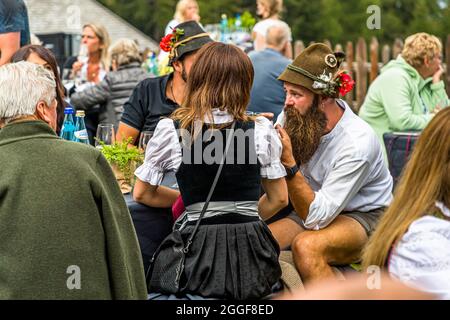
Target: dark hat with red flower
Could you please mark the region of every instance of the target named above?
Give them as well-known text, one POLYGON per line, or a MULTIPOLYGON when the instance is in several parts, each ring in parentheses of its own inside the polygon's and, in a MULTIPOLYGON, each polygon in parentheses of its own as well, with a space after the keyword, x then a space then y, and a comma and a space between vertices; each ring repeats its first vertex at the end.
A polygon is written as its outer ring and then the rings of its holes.
POLYGON ((299 54, 295 59, 277 79, 305 87, 313 92, 317 94, 336 98, 340 95, 343 96, 353 89, 354 81, 346 71, 340 70, 340 67, 345 58, 345 54, 341 52, 333 52, 327 45, 320 43, 311 45, 299 54))
POLYGON ((199 49, 206 44, 213 41, 200 25, 195 21, 186 21, 176 26, 171 33, 162 38, 160 45, 161 50, 169 53, 169 65, 172 65, 173 62, 179 59, 184 55, 199 49))

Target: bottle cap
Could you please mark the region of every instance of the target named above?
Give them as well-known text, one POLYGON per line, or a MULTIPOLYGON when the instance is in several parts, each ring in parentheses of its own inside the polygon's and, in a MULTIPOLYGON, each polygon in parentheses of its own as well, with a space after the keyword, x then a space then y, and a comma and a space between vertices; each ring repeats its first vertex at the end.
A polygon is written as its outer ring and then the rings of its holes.
POLYGON ((64 114, 74 114, 74 109, 70 107, 66 107, 64 111, 64 114))
POLYGON ((77 110, 76 112, 76 116, 79 117, 85 117, 85 111, 83 110, 77 110))

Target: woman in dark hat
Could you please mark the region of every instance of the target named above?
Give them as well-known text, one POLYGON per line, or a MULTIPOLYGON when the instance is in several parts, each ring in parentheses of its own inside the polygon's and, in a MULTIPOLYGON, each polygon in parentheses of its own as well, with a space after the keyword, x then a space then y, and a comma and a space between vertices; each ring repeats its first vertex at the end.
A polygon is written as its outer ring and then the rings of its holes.
POLYGON ((131 143, 135 144, 138 140, 139 136, 142 131, 154 131, 161 117, 170 116, 173 111, 180 106, 184 98, 184 92, 186 83, 190 68, 196 57, 195 53, 205 44, 213 41, 205 31, 194 21, 188 21, 178 25, 175 29, 173 33, 168 35, 163 38, 160 44, 161 49, 169 52, 170 58, 169 65, 173 67, 174 72, 164 76, 144 80, 138 84, 129 100, 124 106, 124 112, 116 136, 117 140, 132 138, 131 143))

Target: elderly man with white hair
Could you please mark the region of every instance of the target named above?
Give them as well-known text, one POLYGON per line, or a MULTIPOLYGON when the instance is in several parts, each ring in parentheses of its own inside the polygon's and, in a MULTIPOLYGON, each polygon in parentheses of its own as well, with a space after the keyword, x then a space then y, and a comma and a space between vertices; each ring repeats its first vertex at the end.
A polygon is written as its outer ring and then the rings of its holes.
POLYGON ((136 235, 125 203, 110 167, 99 151, 89 146, 62 140, 55 134, 56 118, 55 82, 51 73, 40 66, 25 61, 0 67, 0 119, 6 124, 0 132, 0 214, 0 299, 146 299, 145 279, 136 235))

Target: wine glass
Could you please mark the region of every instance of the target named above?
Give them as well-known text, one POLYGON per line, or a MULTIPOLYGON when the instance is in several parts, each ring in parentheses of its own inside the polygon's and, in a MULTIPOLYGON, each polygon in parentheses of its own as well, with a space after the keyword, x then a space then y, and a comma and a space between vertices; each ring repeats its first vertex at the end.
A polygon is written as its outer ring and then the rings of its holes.
POLYGON ((149 131, 145 131, 141 132, 139 143, 139 149, 143 150, 143 152, 145 152, 147 145, 149 141, 153 135, 153 132, 149 131))
POLYGON ((102 142, 106 145, 110 145, 114 144, 115 140, 115 134, 114 125, 112 124, 103 123, 98 125, 95 142, 95 147, 102 150, 102 146, 101 142, 102 142))

